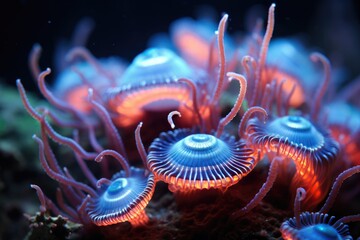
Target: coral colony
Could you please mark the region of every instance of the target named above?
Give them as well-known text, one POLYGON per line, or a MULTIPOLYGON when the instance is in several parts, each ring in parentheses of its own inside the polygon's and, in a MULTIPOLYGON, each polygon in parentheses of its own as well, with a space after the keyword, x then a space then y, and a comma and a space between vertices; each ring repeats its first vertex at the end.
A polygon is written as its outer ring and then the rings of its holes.
MULTIPOLYGON (((360 215, 342 216, 331 216, 327 214, 346 179, 360 171, 360 128, 349 123, 351 119, 360 120, 359 110, 338 96, 328 103, 324 97, 331 83, 331 65, 327 58, 319 53, 308 54, 298 42, 284 39, 271 41, 274 25, 275 3, 269 7, 267 25, 263 35, 260 20, 249 35, 238 46, 225 34, 228 15, 224 14, 216 30, 206 22, 181 19, 171 25, 171 38, 152 41, 152 47, 139 54, 129 65, 115 57, 97 59, 83 46, 70 47, 62 60, 62 69, 53 88, 48 88, 46 81, 52 71, 48 68, 42 72, 38 62, 42 48, 36 44, 30 54, 29 64, 41 92, 53 107, 31 106, 21 81, 17 79, 17 87, 26 110, 41 126, 40 136, 32 136, 38 146, 40 162, 47 175, 58 183, 55 202, 43 192, 41 184, 31 186, 36 192, 40 201, 40 217, 61 216, 62 220, 81 224, 84 231, 95 231, 107 234, 102 228, 130 223, 133 229, 157 224, 160 207, 153 204, 150 216, 147 210, 157 192, 156 185, 166 184, 180 210, 185 205, 207 204, 208 198, 220 199, 230 197, 226 193, 246 186, 245 180, 258 168, 267 169, 267 178, 261 178, 258 191, 239 200, 235 208, 226 212, 228 221, 244 218, 262 204, 261 202, 277 183, 285 187, 289 202, 295 202, 294 212, 282 217, 277 227, 284 239, 352 239, 347 223, 360 221, 360 215), (62 157, 49 139, 65 148, 70 148, 72 157, 82 173, 83 180, 78 170, 61 167, 62 157), (229 88, 237 87, 232 81, 240 85, 229 106, 221 101, 229 88), (327 111, 324 103, 350 110, 345 115, 347 119, 341 119, 333 108, 327 111), (292 47, 291 55, 285 51, 292 47)), ((111 236, 126 236, 130 229, 121 228, 111 236)), ((83 23, 81 32, 88 33, 92 27, 83 23)))

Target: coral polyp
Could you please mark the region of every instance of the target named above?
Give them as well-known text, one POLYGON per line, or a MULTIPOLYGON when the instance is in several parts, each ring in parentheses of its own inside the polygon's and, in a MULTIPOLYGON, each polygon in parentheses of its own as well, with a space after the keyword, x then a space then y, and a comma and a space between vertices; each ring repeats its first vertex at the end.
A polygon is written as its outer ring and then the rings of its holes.
MULTIPOLYGON (((204 84, 201 74, 197 73, 182 59, 169 49, 161 48, 150 48, 137 56, 129 66, 119 80, 119 86, 114 88, 110 88, 103 94, 108 108, 116 115, 114 120, 117 125, 125 127, 136 123, 143 118, 146 111, 155 112, 168 111, 172 109, 184 109, 184 106, 188 105, 191 100, 187 86, 176 81, 180 78, 187 78, 196 79, 196 82, 199 87, 204 84)), ((189 116, 190 120, 193 117, 189 116)))
POLYGON ((154 176, 150 173, 146 173, 144 169, 130 168, 130 176, 126 176, 124 171, 115 174, 110 181, 102 184, 99 191, 103 193, 97 198, 90 198, 86 208, 87 213, 92 222, 99 226, 104 226, 128 221, 133 225, 145 224, 148 220, 148 218, 144 210, 153 195, 155 185, 154 176))
POLYGON ((281 231, 284 239, 352 239, 347 223, 356 221, 360 221, 360 214, 352 215, 341 218, 336 221, 334 216, 329 216, 327 213, 332 206, 343 182, 352 176, 360 172, 360 166, 356 166, 342 172, 335 180, 327 199, 319 212, 305 212, 300 214, 300 202, 305 199, 306 192, 303 188, 299 188, 298 187, 294 204, 294 213, 295 217, 283 222, 281 226, 281 231))
POLYGON ((328 183, 325 181, 327 173, 334 168, 335 162, 339 153, 339 145, 331 138, 330 134, 319 126, 315 125, 306 119, 300 116, 284 116, 270 121, 265 124, 256 119, 250 120, 247 130, 249 140, 256 148, 261 149, 264 154, 269 152, 293 160, 295 164, 298 177, 294 176, 293 184, 299 185, 296 181, 305 182, 300 184, 306 184, 307 190, 313 194, 313 199, 309 205, 317 204, 313 201, 319 202, 328 188, 328 183))
POLYGON ((159 179, 170 184, 171 191, 187 191, 199 189, 208 189, 212 188, 225 189, 236 183, 249 173, 254 167, 255 161, 252 155, 252 150, 246 147, 244 142, 236 141, 234 137, 225 134, 218 138, 212 135, 208 134, 197 133, 188 129, 179 129, 172 132, 162 133, 159 138, 155 139, 150 146, 147 161, 149 168, 159 179))

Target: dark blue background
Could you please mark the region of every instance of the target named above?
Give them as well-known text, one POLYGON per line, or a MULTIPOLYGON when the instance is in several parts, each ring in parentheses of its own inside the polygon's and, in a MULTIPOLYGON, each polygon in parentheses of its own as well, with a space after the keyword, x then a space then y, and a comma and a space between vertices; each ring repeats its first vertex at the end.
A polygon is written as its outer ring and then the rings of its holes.
MULTIPOLYGON (((252 6, 259 5, 263 10, 264 17, 266 17, 267 9, 273 1, 248 0, 244 1, 237 0, 219 1, 221 0, 201 1, 149 1, 127 0, 91 1, 85 0, 77 1, 15 0, 17 1, 4 1, 0 6, 0 78, 13 85, 16 78, 22 78, 27 89, 34 89, 33 81, 27 81, 30 75, 27 65, 27 56, 34 42, 39 42, 44 49, 41 61, 41 67, 53 67, 53 54, 57 41, 61 38, 69 38, 76 24, 82 17, 87 16, 95 19, 96 27, 90 38, 88 47, 96 57, 115 55, 121 56, 129 61, 140 52, 146 48, 147 40, 155 33, 168 31, 169 24, 175 19, 186 16, 195 17, 197 8, 202 5, 212 6, 217 12, 219 20, 222 12, 227 12, 230 16, 228 27, 228 32, 243 31, 245 27, 244 22, 245 15, 252 6)), ((329 56, 332 50, 327 44, 326 37, 322 38, 322 29, 324 25, 335 24, 327 20, 337 14, 344 15, 346 19, 354 24, 358 31, 360 2, 355 0, 307 1, 283 1, 276 1, 276 15, 275 36, 284 36, 304 33, 309 44, 317 46, 320 51, 324 52, 329 56), (350 5, 353 12, 340 6, 350 5)), ((349 79, 359 73, 359 64, 347 59, 351 74, 349 79)), ((359 48, 353 50, 359 52, 359 48)), ((333 34, 337 34, 335 29, 333 34)))

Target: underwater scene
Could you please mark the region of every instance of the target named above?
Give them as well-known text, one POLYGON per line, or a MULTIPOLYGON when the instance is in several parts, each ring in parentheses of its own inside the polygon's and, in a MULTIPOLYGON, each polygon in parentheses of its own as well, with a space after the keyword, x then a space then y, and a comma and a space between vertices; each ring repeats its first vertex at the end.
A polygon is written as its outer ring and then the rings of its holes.
POLYGON ((281 1, 135 1, 53 1, 18 0, 3 2, 0 12, 0 239, 229 239, 360 239, 360 2, 355 0, 281 1))

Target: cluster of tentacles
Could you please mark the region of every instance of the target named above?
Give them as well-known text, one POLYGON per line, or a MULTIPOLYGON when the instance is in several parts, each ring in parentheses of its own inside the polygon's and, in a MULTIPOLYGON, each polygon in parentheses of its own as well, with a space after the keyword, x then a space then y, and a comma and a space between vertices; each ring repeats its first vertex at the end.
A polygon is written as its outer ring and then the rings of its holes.
MULTIPOLYGON (((48 89, 45 79, 51 72, 49 68, 42 72, 38 63, 42 47, 35 45, 29 57, 30 68, 42 94, 53 107, 33 107, 27 99, 25 91, 19 79, 17 84, 24 106, 31 116, 41 124, 40 136, 33 136, 39 147, 40 162, 47 175, 59 183, 56 195, 57 205, 45 195, 39 186, 33 184, 41 203, 41 210, 68 217, 72 221, 88 225, 94 224, 100 226, 128 222, 135 226, 147 223, 148 219, 145 209, 152 197, 158 180, 167 183, 169 190, 181 196, 194 192, 201 195, 204 190, 213 189, 223 192, 249 174, 260 161, 270 163, 268 178, 259 191, 249 203, 234 211, 234 216, 240 217, 253 209, 268 193, 279 175, 292 178, 289 187, 296 205, 295 218, 284 223, 281 228, 284 237, 291 239, 319 232, 327 234, 338 234, 345 238, 350 238, 345 222, 359 220, 359 216, 353 216, 333 223, 333 218, 326 215, 329 204, 317 213, 299 213, 298 205, 301 199, 306 210, 315 210, 325 197, 334 181, 329 202, 336 196, 339 182, 343 182, 343 177, 335 178, 341 171, 359 172, 360 130, 352 127, 347 121, 339 118, 332 107, 329 112, 323 105, 323 99, 331 80, 331 66, 326 57, 319 53, 307 54, 298 43, 276 39, 270 46, 274 25, 275 3, 269 9, 267 26, 263 36, 261 21, 255 24, 254 30, 239 45, 234 43, 225 32, 228 15, 223 16, 214 35, 213 23, 183 19, 171 24, 171 39, 166 37, 152 41, 152 47, 139 54, 128 66, 125 61, 115 57, 97 59, 83 47, 86 43, 69 44, 67 51, 60 54, 62 63, 53 90, 48 89), (80 182, 69 170, 60 166, 49 139, 71 149, 75 160, 86 179, 80 182), (226 104, 232 109, 223 117, 226 96, 232 96, 236 103, 226 104), (234 87, 232 80, 239 82, 240 87, 237 94, 232 94, 234 87), (117 166, 108 159, 115 159, 122 170, 113 171, 117 166), (64 129, 72 129, 73 136, 65 136, 64 129), (230 123, 238 114, 241 118, 239 123, 230 123), (181 117, 176 126, 173 119, 175 115, 181 117), (315 62, 321 62, 322 68, 316 67, 315 62), (101 169, 95 174, 91 171, 95 168, 101 169), (167 120, 173 130, 168 130, 167 120), (98 165, 89 167, 94 161, 98 165), (95 177, 100 171, 102 177, 95 177)), ((90 22, 82 22, 80 27, 83 40, 91 29, 90 22)), ((342 104, 351 107, 351 102, 341 101, 340 95, 331 104, 342 104)), ((358 111, 348 117, 359 119, 358 111)), ((350 94, 348 89, 343 94, 350 94)))

